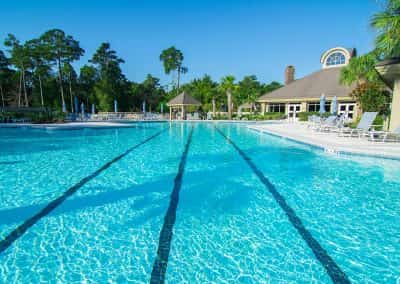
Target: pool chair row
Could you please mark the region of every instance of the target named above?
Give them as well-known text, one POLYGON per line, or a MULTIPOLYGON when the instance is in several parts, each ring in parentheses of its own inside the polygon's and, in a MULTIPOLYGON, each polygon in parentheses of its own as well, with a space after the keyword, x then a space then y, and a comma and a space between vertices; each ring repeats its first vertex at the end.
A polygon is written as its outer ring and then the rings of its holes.
POLYGON ((377 112, 366 112, 362 115, 361 119, 355 128, 345 127, 345 120, 343 116, 330 116, 325 119, 317 116, 312 116, 308 119, 310 123, 308 127, 315 131, 322 132, 332 132, 337 133, 341 137, 351 137, 366 138, 371 141, 378 142, 400 142, 400 126, 395 131, 391 132, 385 131, 379 131, 375 129, 383 127, 380 125, 375 125, 373 124, 378 114, 377 112))

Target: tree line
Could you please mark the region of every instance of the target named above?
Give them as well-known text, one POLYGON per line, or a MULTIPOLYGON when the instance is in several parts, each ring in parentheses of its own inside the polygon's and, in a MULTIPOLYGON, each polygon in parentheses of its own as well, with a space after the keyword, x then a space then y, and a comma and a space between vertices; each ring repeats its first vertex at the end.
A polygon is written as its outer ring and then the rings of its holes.
POLYGON ((73 63, 79 61, 85 52, 78 40, 59 29, 52 29, 33 39, 22 42, 13 34, 9 34, 4 41, 5 51, 0 50, 0 84, 1 106, 30 107, 44 107, 65 112, 78 112, 75 106, 75 100, 83 102, 89 111, 91 103, 95 105, 98 111, 114 111, 114 101, 118 102, 118 111, 141 111, 142 103, 146 102, 147 110, 156 111, 160 109, 160 105, 165 103, 180 92, 186 91, 202 102, 204 111, 211 110, 213 104, 218 110, 226 109, 227 103, 226 92, 230 93, 232 97, 232 102, 236 107, 245 102, 254 102, 261 95, 282 86, 277 82, 266 84, 259 82, 255 75, 246 76, 240 81, 236 81, 234 77, 229 75, 216 82, 208 75, 194 79, 188 83, 181 85, 181 76, 188 72, 188 68, 183 66, 184 54, 173 46, 162 51, 159 57, 166 74, 170 74, 172 78, 171 87, 161 86, 160 79, 148 74, 143 82, 133 82, 127 79, 122 71, 121 66, 124 62, 108 42, 101 43, 99 47, 88 62, 82 66, 79 70, 75 70, 73 63))

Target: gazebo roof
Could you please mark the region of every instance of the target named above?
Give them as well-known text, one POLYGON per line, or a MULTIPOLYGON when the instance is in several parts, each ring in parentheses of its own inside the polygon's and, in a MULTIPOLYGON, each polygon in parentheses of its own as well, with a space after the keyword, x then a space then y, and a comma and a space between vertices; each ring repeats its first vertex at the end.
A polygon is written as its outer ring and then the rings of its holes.
POLYGON ((201 105, 201 103, 185 92, 183 92, 177 96, 169 101, 167 104, 167 106, 176 106, 195 105, 201 105))

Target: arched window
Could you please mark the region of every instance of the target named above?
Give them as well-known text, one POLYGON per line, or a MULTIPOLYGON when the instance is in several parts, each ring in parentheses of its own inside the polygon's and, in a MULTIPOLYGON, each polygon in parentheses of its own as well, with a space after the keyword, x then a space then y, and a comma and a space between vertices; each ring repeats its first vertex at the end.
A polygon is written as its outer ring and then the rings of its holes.
POLYGON ((343 54, 339 52, 336 52, 332 54, 327 58, 326 65, 328 66, 341 65, 345 64, 345 58, 344 54, 343 54))

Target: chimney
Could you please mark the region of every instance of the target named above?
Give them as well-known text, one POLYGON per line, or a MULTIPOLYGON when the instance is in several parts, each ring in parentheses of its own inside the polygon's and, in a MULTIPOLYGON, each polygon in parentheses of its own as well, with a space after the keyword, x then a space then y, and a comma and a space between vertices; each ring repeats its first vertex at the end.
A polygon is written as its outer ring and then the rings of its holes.
POLYGON ((286 67, 285 72, 285 85, 287 85, 291 83, 295 80, 295 70, 294 66, 290 65, 291 66, 286 67))

